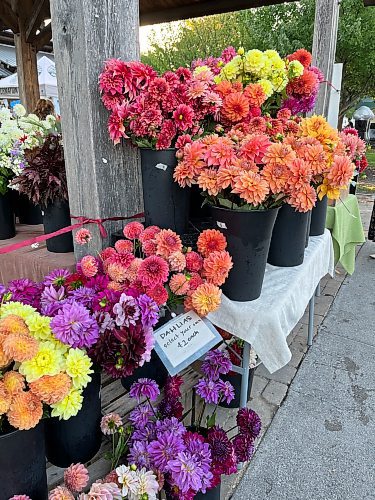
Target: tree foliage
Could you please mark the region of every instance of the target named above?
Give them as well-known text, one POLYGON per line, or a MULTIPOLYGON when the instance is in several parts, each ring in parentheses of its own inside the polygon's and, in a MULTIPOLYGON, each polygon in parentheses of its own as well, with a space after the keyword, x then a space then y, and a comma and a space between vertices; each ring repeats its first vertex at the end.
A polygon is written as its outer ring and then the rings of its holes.
MULTIPOLYGON (((236 47, 243 46, 247 49, 256 48, 263 50, 272 48, 285 55, 301 47, 311 50, 314 30, 315 0, 301 0, 301 1, 226 14, 205 17, 164 25, 161 34, 154 33, 150 38, 150 51, 142 56, 143 61, 154 66, 160 72, 188 65, 194 59, 211 55, 218 56, 226 46, 231 45, 236 47)), ((343 62, 343 79, 340 110, 341 116, 364 96, 375 96, 375 8, 364 7, 363 0, 342 0, 340 8, 340 17, 336 56, 336 62, 343 62)))

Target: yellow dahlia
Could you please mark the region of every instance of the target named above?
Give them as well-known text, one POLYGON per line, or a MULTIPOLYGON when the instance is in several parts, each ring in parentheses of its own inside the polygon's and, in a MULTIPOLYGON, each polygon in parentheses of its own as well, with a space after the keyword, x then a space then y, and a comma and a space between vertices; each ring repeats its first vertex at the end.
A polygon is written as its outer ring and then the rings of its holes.
POLYGON ((55 375, 64 370, 65 364, 64 356, 63 355, 54 342, 41 342, 37 354, 32 359, 22 363, 19 368, 19 372, 24 375, 29 383, 34 381, 45 375, 55 375))
POLYGON ((90 374, 95 373, 92 369, 92 364, 91 360, 83 350, 79 349, 70 349, 65 359, 66 365, 65 369, 67 374, 71 377, 74 388, 79 389, 85 388, 91 380, 90 374))
POLYGON ((43 405, 39 398, 31 392, 23 392, 14 397, 7 415, 9 423, 14 427, 21 430, 27 430, 35 427, 43 416, 43 405))
POLYGON ((72 385, 72 381, 70 377, 65 373, 60 373, 53 376, 46 375, 40 378, 29 384, 30 389, 40 400, 49 405, 57 403, 65 398, 68 394, 70 390, 72 385))
POLYGON ((219 306, 221 302, 221 290, 216 286, 212 284, 208 283, 203 283, 193 292, 191 298, 192 306, 200 316, 204 316, 211 312, 215 311, 219 306))
POLYGON ((8 393, 13 397, 18 394, 22 392, 25 388, 25 380, 23 376, 18 372, 12 370, 4 374, 3 380, 4 386, 8 393))
POLYGON ((73 388, 63 400, 55 404, 51 404, 52 411, 51 416, 55 417, 59 417, 59 419, 67 420, 72 417, 77 415, 77 414, 82 407, 83 400, 82 391, 77 389, 73 388))
POLYGON ((26 320, 28 326, 30 331, 30 334, 34 337, 39 340, 51 340, 53 337, 50 325, 51 318, 46 316, 42 316, 39 314, 34 314, 29 316, 26 320))
POLYGON ((7 336, 3 343, 3 349, 5 353, 9 356, 15 361, 19 362, 23 362, 31 359, 37 354, 39 345, 37 340, 32 337, 28 335, 20 334, 12 334, 7 336))
POLYGON ((7 413, 11 403, 11 396, 7 390, 3 381, 0 381, 0 415, 7 413))
POLYGON ((35 308, 31 306, 27 305, 17 302, 8 302, 10 303, 3 304, 0 308, 0 317, 3 318, 10 315, 15 315, 20 317, 26 321, 28 317, 33 314, 37 313, 35 308))

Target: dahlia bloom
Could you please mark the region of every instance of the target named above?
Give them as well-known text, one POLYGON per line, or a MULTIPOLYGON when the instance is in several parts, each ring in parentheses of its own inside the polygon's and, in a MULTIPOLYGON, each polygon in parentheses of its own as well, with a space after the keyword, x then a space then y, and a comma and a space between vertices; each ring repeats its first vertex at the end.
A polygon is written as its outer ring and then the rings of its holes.
POLYGON ((151 462, 155 468, 164 471, 168 471, 168 462, 174 458, 179 452, 183 451, 185 447, 181 436, 170 431, 164 431, 166 432, 159 433, 157 439, 153 441, 149 444, 147 449, 151 462))
POLYGON ((203 275, 208 282, 218 286, 220 286, 224 283, 228 276, 230 271, 233 266, 232 260, 228 252, 224 250, 219 252, 217 251, 212 252, 204 259, 203 268, 203 275))
POLYGON ((173 231, 169 229, 163 229, 155 235, 155 241, 157 246, 156 253, 162 257, 167 258, 171 255, 176 252, 182 252, 182 245, 181 238, 173 231))
POLYGON ((234 186, 231 193, 240 194, 238 195, 246 201, 246 202, 257 206, 263 203, 269 193, 269 186, 265 179, 259 174, 249 171, 237 176, 234 181, 234 186))
POLYGON ((76 243, 82 246, 86 244, 91 241, 92 237, 92 236, 91 232, 87 229, 86 228, 82 228, 78 230, 75 235, 75 239, 76 243))
POLYGON ((68 394, 64 399, 57 403, 51 405, 52 410, 50 415, 53 417, 59 417, 59 419, 67 420, 72 417, 77 415, 79 411, 82 407, 83 400, 82 391, 72 388, 68 394))
POLYGON ((341 188, 345 187, 350 181, 353 176, 355 167, 350 158, 341 156, 335 156, 333 163, 327 175, 327 179, 331 185, 336 187, 341 188))
MULTIPOLYGON (((197 245, 199 253, 203 255, 203 257, 208 257, 211 252, 218 251, 222 251, 226 249, 227 244, 225 236, 219 231, 215 229, 209 229, 202 232, 199 236, 197 241, 197 245)), ((199 265, 203 266, 203 262, 194 255, 194 260, 196 263, 195 268, 189 269, 192 271, 200 271, 199 265)), ((189 257, 190 259, 193 257, 189 257)))
POLYGON ((87 485, 89 480, 89 476, 88 471, 84 465, 80 463, 76 463, 78 464, 73 464, 68 467, 64 472, 64 478, 65 486, 71 491, 77 493, 81 492, 87 485))
POLYGON ((88 310, 85 307, 73 302, 72 304, 64 304, 55 317, 51 320, 51 328, 55 337, 62 342, 71 346, 72 347, 88 347, 94 344, 97 340, 99 336, 99 331, 97 323, 90 315, 88 310))
POLYGON ((129 223, 124 227, 123 232, 124 236, 130 240, 132 240, 139 239, 140 235, 141 235, 145 228, 144 227, 140 222, 134 221, 129 223))
POLYGON ((116 413, 110 413, 102 417, 100 426, 101 430, 104 435, 111 435, 115 434, 120 427, 122 427, 123 423, 121 417, 116 413))
POLYGON ((201 367, 202 371, 206 377, 213 380, 217 380, 220 374, 226 374, 230 372, 232 365, 227 351, 222 351, 218 349, 214 349, 207 353, 201 367))
POLYGON ((79 500, 122 500, 122 494, 117 484, 113 483, 101 483, 95 482, 97 483, 93 483, 88 493, 83 493, 79 495, 79 500))
POLYGON ((45 375, 29 384, 30 391, 38 397, 43 402, 50 405, 58 402, 64 399, 70 391, 72 384, 71 378, 67 374, 62 372, 53 376, 45 375))
POLYGON ((139 268, 139 277, 143 285, 147 287, 152 287, 164 283, 168 280, 169 272, 169 267, 166 261, 160 257, 156 255, 151 255, 143 260, 139 268))
POLYGON ((74 500, 74 497, 72 493, 64 486, 58 486, 55 488, 49 493, 48 500, 74 500))
POLYGON ((155 401, 160 394, 159 388, 155 381, 145 378, 141 378, 137 380, 139 381, 133 383, 130 389, 129 394, 130 397, 137 399, 138 403, 141 399, 146 398, 151 401, 155 401))
POLYGON ((208 283, 203 283, 192 293, 191 298, 193 307, 200 316, 206 316, 210 312, 215 311, 219 306, 221 302, 221 290, 216 286, 212 284, 208 283))
POLYGON ((43 416, 43 406, 39 398, 29 391, 30 392, 22 392, 14 397, 7 413, 7 417, 10 425, 19 430, 27 430, 36 426, 43 416))
POLYGON ((87 255, 82 258, 80 262, 80 267, 84 276, 88 278, 90 278, 96 275, 98 271, 98 263, 95 257, 91 256, 92 255, 87 255))

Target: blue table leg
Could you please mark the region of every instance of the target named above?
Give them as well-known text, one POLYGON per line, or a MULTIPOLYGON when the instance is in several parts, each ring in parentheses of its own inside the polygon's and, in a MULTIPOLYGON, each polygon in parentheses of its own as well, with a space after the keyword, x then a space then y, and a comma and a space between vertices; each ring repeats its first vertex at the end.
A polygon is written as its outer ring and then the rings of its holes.
POLYGON ((242 408, 247 406, 247 398, 249 379, 250 365, 249 367, 250 361, 250 351, 251 347, 248 342, 244 342, 243 354, 242 363, 242 371, 243 369, 242 376, 241 386, 240 403, 240 407, 242 408))

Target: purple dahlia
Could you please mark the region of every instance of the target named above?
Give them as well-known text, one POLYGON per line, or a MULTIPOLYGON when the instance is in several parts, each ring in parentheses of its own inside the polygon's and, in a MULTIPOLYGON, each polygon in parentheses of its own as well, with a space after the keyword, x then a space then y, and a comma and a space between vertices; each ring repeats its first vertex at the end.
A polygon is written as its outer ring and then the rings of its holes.
POLYGON ((55 337, 62 342, 71 346, 71 347, 86 348, 91 346, 96 343, 99 337, 99 328, 97 323, 90 315, 89 311, 83 306, 74 302, 65 304, 63 306, 58 312, 51 322, 51 328, 55 337))

